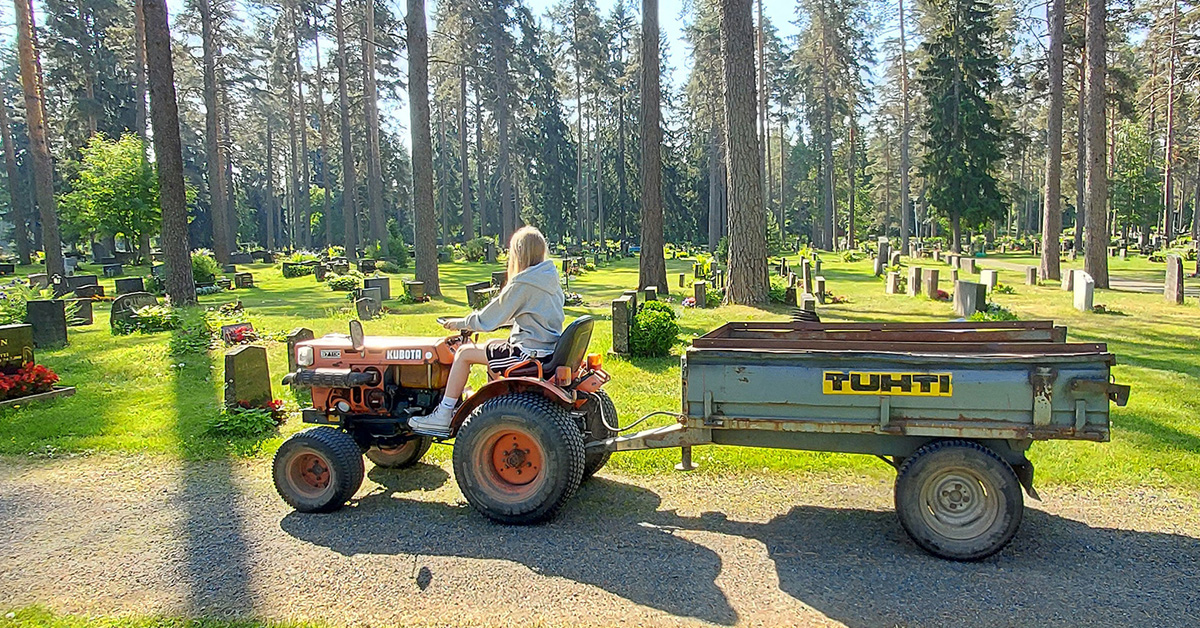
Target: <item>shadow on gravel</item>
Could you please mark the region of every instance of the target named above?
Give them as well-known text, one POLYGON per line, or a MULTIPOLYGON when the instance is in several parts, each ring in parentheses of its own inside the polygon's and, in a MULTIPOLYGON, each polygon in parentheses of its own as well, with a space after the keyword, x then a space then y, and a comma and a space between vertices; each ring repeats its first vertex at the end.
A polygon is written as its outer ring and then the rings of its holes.
POLYGON ((1092 527, 1029 507, 1014 542, 995 557, 976 563, 956 563, 929 556, 908 540, 892 512, 800 506, 764 524, 729 521, 721 513, 706 513, 697 518, 680 518, 662 511, 654 521, 664 526, 707 531, 761 540, 776 566, 781 590, 839 622, 855 628, 894 625, 1022 625, 1035 626, 1127 625, 1194 626, 1194 614, 1200 607, 1200 540, 1185 536, 1092 527))
MULTIPOLYGON (((638 604, 723 625, 734 625, 739 617, 714 581, 721 571, 721 560, 715 552, 645 522, 656 518, 660 496, 646 489, 601 478, 589 479, 555 521, 537 526, 505 526, 490 522, 465 505, 458 506, 421 501, 398 496, 408 492, 433 489, 450 479, 446 471, 436 466, 421 464, 401 472, 374 468, 368 476, 384 488, 353 502, 351 507, 326 515, 286 514, 281 523, 282 529, 293 537, 328 548, 343 555, 389 555, 406 554, 504 560, 518 562, 543 575, 564 577, 580 583, 593 585, 638 604)), ((436 581, 438 574, 432 571, 425 578, 436 581)))

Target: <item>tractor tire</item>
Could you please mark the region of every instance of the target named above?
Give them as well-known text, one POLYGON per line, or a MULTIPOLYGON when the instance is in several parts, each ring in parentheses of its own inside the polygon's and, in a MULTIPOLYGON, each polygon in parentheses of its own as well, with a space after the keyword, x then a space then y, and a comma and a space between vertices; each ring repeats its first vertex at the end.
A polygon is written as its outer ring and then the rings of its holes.
MULTIPOLYGON (((601 389, 591 394, 591 398, 584 407, 586 411, 586 427, 589 433, 584 441, 593 441, 616 437, 619 433, 607 426, 620 427, 619 421, 615 405, 606 392, 601 389)), ((612 451, 602 450, 585 451, 585 459, 583 475, 584 480, 588 479, 605 466, 611 455, 612 451)))
POLYGON ((364 465, 361 450, 351 435, 336 428, 314 427, 295 434, 284 442, 276 453, 273 463, 273 475, 275 487, 282 498, 297 511, 309 513, 334 511, 342 507, 360 488, 364 475, 364 465))
POLYGON ((489 399, 471 412, 456 436, 453 452, 453 468, 460 489, 472 507, 488 518, 507 524, 532 524, 550 519, 576 491, 582 479, 584 463, 583 438, 578 425, 566 409, 535 393, 517 393, 489 399))
POLYGON ((410 467, 417 463, 429 450, 433 442, 432 436, 415 436, 398 447, 390 448, 382 448, 374 445, 365 452, 366 458, 373 462, 377 467, 393 469, 400 469, 410 467))
POLYGON ((1010 542, 1019 526, 1023 515, 1023 498, 1019 481, 1011 466, 991 450, 973 441, 955 439, 936 441, 921 447, 900 466, 895 485, 895 507, 904 530, 921 548, 938 557, 959 561, 974 561, 993 555, 1010 542))

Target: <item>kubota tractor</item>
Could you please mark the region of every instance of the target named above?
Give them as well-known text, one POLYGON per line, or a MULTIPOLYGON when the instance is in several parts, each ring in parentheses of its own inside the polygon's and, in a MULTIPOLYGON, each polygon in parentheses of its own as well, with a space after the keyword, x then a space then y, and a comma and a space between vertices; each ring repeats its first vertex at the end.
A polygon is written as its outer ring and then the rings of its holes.
POLYGON ((498 373, 488 371, 488 383, 460 402, 447 439, 413 434, 407 419, 431 413, 440 403, 456 350, 471 339, 470 331, 443 338, 365 336, 358 320, 350 323, 350 335, 332 334, 295 345, 297 370, 284 378, 284 384, 312 389, 313 407, 303 409, 303 421, 318 425, 287 438, 274 457, 273 473, 276 490, 289 505, 302 512, 329 512, 339 508, 358 491, 364 476, 363 454, 378 466, 401 469, 416 464, 435 440, 453 440, 453 470, 460 488, 471 505, 485 516, 506 523, 532 523, 551 518, 581 483, 605 465, 610 453, 601 447, 585 453, 584 443, 614 437, 618 425, 615 407, 601 387, 610 379, 596 354, 586 355, 593 327, 592 318, 584 315, 567 326, 549 363, 529 361, 498 373))

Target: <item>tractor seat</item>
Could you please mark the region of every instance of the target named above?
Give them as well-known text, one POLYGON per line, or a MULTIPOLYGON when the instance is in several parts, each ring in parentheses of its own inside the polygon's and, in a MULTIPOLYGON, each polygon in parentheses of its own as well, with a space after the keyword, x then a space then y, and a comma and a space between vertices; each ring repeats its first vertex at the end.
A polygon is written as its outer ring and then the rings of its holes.
MULTIPOLYGON (((554 353, 543 361, 542 366, 543 378, 548 379, 552 377, 559 366, 568 366, 574 370, 582 363, 586 355, 593 329, 594 320, 591 316, 585 315, 578 318, 565 328, 558 341, 554 353)), ((511 376, 536 377, 538 368, 532 363, 512 371, 511 376)))

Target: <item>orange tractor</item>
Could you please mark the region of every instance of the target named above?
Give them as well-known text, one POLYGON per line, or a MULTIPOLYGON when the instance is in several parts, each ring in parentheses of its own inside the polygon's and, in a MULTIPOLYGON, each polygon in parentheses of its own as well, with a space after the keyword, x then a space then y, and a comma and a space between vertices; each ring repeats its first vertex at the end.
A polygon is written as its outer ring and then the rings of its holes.
POLYGON ((453 468, 459 487, 471 505, 488 518, 507 523, 532 523, 551 518, 583 481, 604 466, 611 452, 601 447, 585 452, 584 443, 615 437, 618 424, 615 407, 601 387, 610 379, 596 354, 586 355, 594 320, 584 315, 567 326, 549 362, 527 361, 501 373, 488 371, 488 383, 464 399, 456 411, 448 439, 415 434, 408 426, 408 418, 430 414, 440 403, 456 350, 471 339, 470 331, 443 338, 364 336, 360 322, 351 321, 349 335, 333 334, 296 344, 294 357, 299 369, 283 378, 286 385, 311 388, 313 407, 303 409, 303 421, 318 425, 287 438, 276 454, 273 465, 274 484, 286 503, 303 512, 329 512, 339 508, 358 491, 364 476, 363 454, 378 466, 401 469, 417 463, 434 441, 453 440, 453 468))

